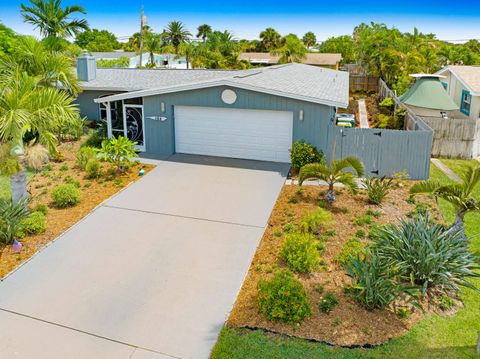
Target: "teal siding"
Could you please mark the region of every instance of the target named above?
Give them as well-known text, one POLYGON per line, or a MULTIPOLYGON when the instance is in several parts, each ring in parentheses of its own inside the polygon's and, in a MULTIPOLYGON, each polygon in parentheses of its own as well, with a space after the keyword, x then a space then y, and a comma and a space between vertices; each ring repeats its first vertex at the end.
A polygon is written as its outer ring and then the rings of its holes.
POLYGON ((166 155, 175 153, 174 132, 174 106, 180 105, 189 106, 219 107, 230 108, 287 111, 293 112, 293 141, 303 139, 315 145, 320 149, 326 152, 327 148, 327 140, 328 124, 335 110, 329 106, 312 103, 240 89, 233 89, 237 94, 237 101, 232 105, 227 105, 221 101, 221 92, 228 87, 219 87, 181 92, 147 97, 143 98, 146 136, 146 153, 166 155), (147 119, 151 116, 162 116, 168 119, 163 122, 147 119), (299 121, 299 110, 304 110, 304 121, 299 121), (161 102, 165 103, 165 113, 161 112, 161 102))
POLYGON ((74 102, 78 104, 80 111, 80 115, 87 118, 89 120, 96 121, 100 119, 99 104, 95 103, 94 100, 99 97, 110 94, 118 93, 119 92, 105 91, 85 91, 80 94, 74 102))

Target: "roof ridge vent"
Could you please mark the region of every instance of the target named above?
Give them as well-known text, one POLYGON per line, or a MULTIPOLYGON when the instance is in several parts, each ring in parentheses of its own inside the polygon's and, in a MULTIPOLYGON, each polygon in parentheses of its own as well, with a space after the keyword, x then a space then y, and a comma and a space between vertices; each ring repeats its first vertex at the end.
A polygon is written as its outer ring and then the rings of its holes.
POLYGON ((243 75, 237 75, 233 77, 235 78, 245 78, 257 75, 262 73, 262 71, 258 71, 260 72, 256 72, 243 75))

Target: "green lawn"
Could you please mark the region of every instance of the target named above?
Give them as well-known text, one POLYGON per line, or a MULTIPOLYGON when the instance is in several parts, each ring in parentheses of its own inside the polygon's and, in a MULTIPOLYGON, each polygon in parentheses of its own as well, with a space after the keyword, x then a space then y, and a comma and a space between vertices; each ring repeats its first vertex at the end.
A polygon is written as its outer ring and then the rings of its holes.
MULTIPOLYGON (((426 358, 453 358, 478 358, 475 353, 476 349, 477 333, 480 329, 480 295, 470 290, 465 290, 461 295, 466 307, 461 310, 453 317, 448 318, 430 314, 404 336, 396 339, 383 346, 372 349, 345 349, 307 341, 279 336, 268 335, 261 331, 254 331, 223 328, 217 343, 212 352, 212 358, 246 359, 251 358, 274 359, 289 358, 426 358)), ((472 236, 480 231, 480 214, 468 214, 466 218, 467 233, 472 236)), ((440 207, 447 221, 452 221, 454 217, 454 211, 448 203, 441 201, 440 207)), ((460 173, 462 166, 473 162, 469 161, 443 160, 455 172, 460 173)), ((450 181, 442 172, 432 165, 431 170, 431 177, 443 181, 450 181)), ((478 254, 480 260, 480 236, 472 239, 471 246, 472 250, 478 254)), ((476 194, 480 199, 480 186, 476 186, 476 194)), ((480 279, 476 279, 475 284, 480 288, 480 279)))

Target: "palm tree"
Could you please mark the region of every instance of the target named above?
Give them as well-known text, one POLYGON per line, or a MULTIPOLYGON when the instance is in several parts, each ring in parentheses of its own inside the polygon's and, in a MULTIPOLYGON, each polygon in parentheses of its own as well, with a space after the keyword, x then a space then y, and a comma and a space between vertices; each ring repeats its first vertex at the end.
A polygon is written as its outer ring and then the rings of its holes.
POLYGON ((61 87, 70 91, 73 95, 77 95, 81 90, 77 77, 74 70, 74 63, 72 58, 61 52, 53 51, 43 44, 32 37, 23 36, 18 38, 13 53, 0 59, 0 89, 4 85, 8 85, 8 82, 15 79, 16 72, 23 72, 32 77, 36 77, 39 85, 50 87, 61 87))
POLYGON ((45 146, 51 153, 55 153, 57 140, 55 135, 60 127, 72 125, 79 120, 79 111, 68 92, 51 87, 45 87, 40 84, 37 79, 29 76, 24 72, 17 72, 14 79, 10 80, 9 84, 0 90, 0 142, 8 146, 9 152, 0 158, 2 163, 1 167, 10 177, 13 203, 17 203, 27 198, 27 187, 25 171, 27 162, 25 146, 23 142, 24 134, 29 131, 37 134, 39 143, 45 146), (8 171, 5 171, 5 161, 8 165, 8 171))
POLYGON ((187 68, 188 70, 190 67, 190 63, 196 63, 196 60, 192 61, 193 58, 195 58, 198 52, 197 50, 198 50, 197 46, 193 43, 189 41, 181 44, 178 51, 178 55, 183 56, 185 56, 186 60, 187 68))
POLYGON ((274 49, 270 52, 274 55, 280 55, 279 63, 300 62, 306 57, 307 50, 305 46, 301 40, 297 36, 293 34, 289 34, 282 39, 282 45, 279 49, 274 49))
POLYGON ((25 22, 29 23, 40 29, 40 33, 47 38, 64 38, 75 35, 83 30, 88 30, 88 22, 84 19, 76 19, 70 20, 71 14, 76 13, 86 14, 86 13, 83 7, 74 5, 63 8, 61 6, 61 0, 30 0, 31 7, 21 4, 21 12, 25 22))
POLYGON ((161 34, 156 34, 151 32, 146 34, 144 44, 143 43, 144 48, 149 54, 149 64, 151 67, 155 67, 155 52, 160 52, 164 41, 161 34))
POLYGON ((458 183, 445 184, 435 180, 422 181, 415 184, 411 187, 410 191, 412 194, 423 193, 430 193, 434 195, 436 199, 440 198, 445 200, 454 206, 456 213, 456 217, 452 226, 452 231, 461 233, 462 238, 466 238, 464 224, 464 217, 468 212, 480 210, 480 199, 473 197, 473 191, 480 181, 480 164, 473 167, 467 167, 461 176, 462 181, 458 183))
POLYGON ((316 45, 317 41, 315 34, 312 32, 308 32, 303 36, 302 40, 306 47, 309 48, 315 45, 316 45))
POLYGON ((260 33, 260 37, 263 48, 267 51, 270 51, 277 48, 280 44, 281 36, 275 29, 271 28, 266 29, 260 33))
POLYGON ((171 21, 167 26, 164 31, 166 38, 167 42, 174 46, 175 52, 177 54, 180 44, 187 41, 192 35, 184 26, 182 22, 178 21, 171 21))
POLYGON ((208 37, 212 32, 212 29, 210 25, 206 24, 201 24, 197 29, 197 38, 202 38, 203 42, 205 42, 208 37))
POLYGON ((319 179, 327 182, 328 189, 324 196, 325 200, 331 205, 336 199, 334 191, 334 184, 340 183, 347 187, 353 194, 357 194, 358 186, 353 173, 349 172, 345 172, 343 171, 350 168, 353 169, 357 177, 360 177, 364 175, 364 165, 358 157, 351 156, 336 160, 332 159, 329 165, 322 163, 314 163, 305 165, 300 169, 299 178, 299 184, 302 185, 305 180, 312 179, 319 179))

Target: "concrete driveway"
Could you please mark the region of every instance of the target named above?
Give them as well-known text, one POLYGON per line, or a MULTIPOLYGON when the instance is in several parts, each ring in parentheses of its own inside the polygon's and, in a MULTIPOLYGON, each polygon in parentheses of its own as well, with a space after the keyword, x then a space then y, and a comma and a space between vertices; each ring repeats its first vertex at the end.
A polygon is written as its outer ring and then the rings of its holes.
POLYGON ((126 359, 206 358, 234 302, 286 175, 288 165, 248 161, 176 155, 167 161, 158 161, 158 167, 144 178, 109 200, 10 276, 0 284, 0 357, 30 359, 103 358, 126 359))

